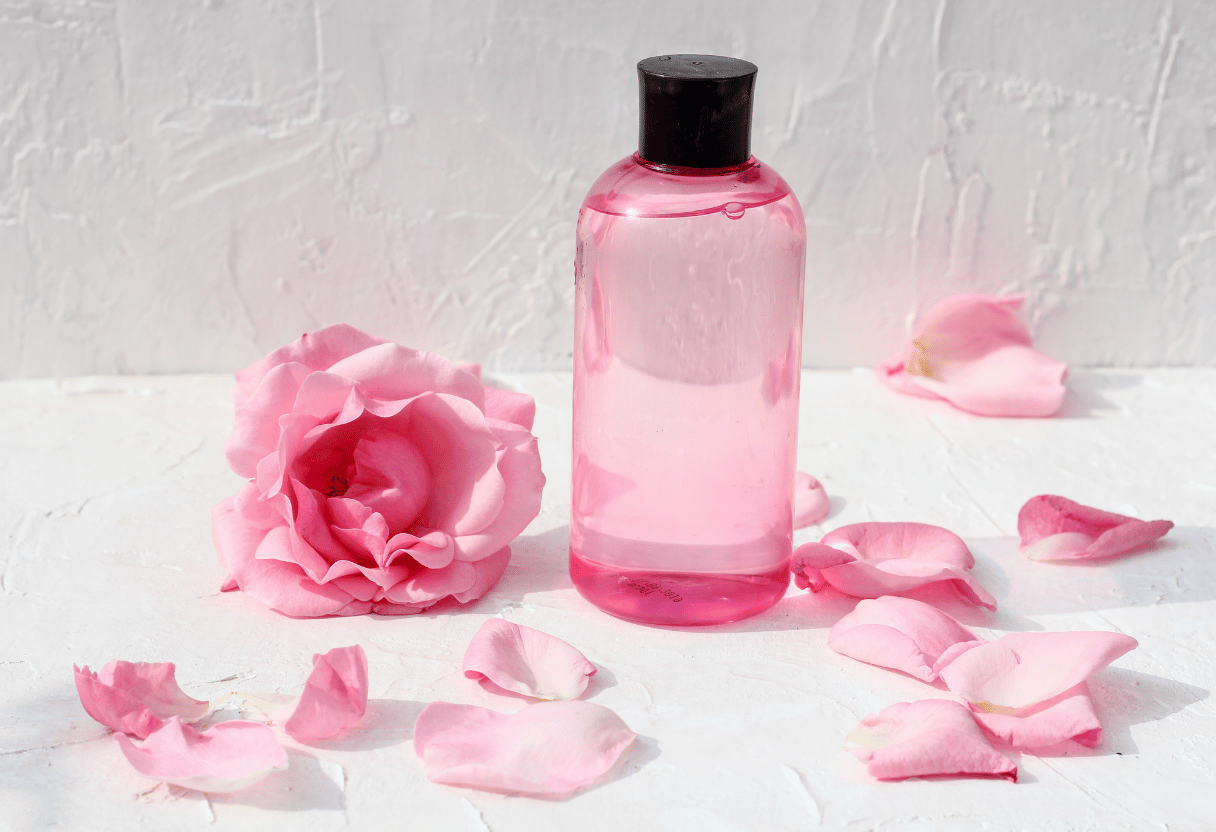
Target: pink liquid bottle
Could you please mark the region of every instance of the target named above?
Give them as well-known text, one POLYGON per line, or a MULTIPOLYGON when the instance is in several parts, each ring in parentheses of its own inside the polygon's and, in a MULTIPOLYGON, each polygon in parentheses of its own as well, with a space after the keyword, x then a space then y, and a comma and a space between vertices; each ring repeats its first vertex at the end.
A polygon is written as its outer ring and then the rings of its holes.
POLYGON ((752 99, 757 67, 744 60, 704 55, 672 55, 648 58, 637 64, 641 91, 639 151, 609 168, 593 185, 581 208, 577 231, 570 573, 581 595, 620 619, 660 625, 705 625, 754 616, 780 599, 788 586, 799 389, 806 231, 800 206, 783 178, 749 154, 752 99))

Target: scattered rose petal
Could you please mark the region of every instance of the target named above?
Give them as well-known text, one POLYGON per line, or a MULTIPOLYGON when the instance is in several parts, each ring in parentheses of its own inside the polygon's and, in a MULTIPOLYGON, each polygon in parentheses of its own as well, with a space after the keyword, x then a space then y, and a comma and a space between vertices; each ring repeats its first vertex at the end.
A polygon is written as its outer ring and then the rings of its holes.
POLYGON ((176 716, 191 722, 202 718, 208 712, 208 703, 188 697, 176 684, 174 663, 135 663, 123 661, 112 661, 95 674, 88 667, 74 668, 76 686, 82 705, 91 717, 117 732, 144 738, 161 726, 163 720, 176 716))
POLYGON ((536 703, 510 716, 470 705, 432 703, 420 715, 415 726, 415 752, 426 762, 428 778, 437 783, 508 793, 548 796, 567 796, 608 771, 636 736, 614 712, 593 703, 578 701, 536 703))
POLYGON ((147 777, 182 787, 207 792, 233 792, 249 787, 273 772, 288 768, 288 756, 269 727, 252 721, 234 720, 219 723, 202 733, 172 717, 140 743, 122 734, 114 735, 123 753, 135 769, 147 777))
POLYGON ((794 505, 794 521, 793 525, 796 529, 815 524, 826 518, 829 512, 829 502, 825 491, 821 483, 815 478, 808 474, 798 471, 795 478, 794 505))
POLYGON ((550 700, 574 700, 584 692, 596 668, 583 654, 567 642, 537 630, 492 617, 486 621, 472 639, 465 653, 462 669, 466 677, 489 683, 499 688, 535 698, 550 700))
POLYGON ((982 711, 1013 715, 1062 695, 1138 645, 1137 640, 1124 634, 1099 631, 1075 632, 1029 632, 1011 633, 963 652, 940 669, 940 676, 949 688, 982 711))
POLYGON ((850 553, 860 560, 892 559, 905 558, 949 564, 968 570, 975 565, 974 557, 960 537, 947 529, 929 524, 901 522, 869 522, 846 525, 831 531, 822 538, 822 543, 850 553))
POLYGON ((298 740, 330 738, 359 721, 365 713, 368 699, 368 667, 366 655, 361 646, 339 647, 313 657, 313 667, 299 701, 283 724, 284 732, 298 740))
POLYGON ((1029 332, 1017 314, 1026 296, 1001 296, 967 294, 950 297, 930 309, 915 325, 910 341, 892 359, 876 368, 877 377, 891 389, 913 396, 942 399, 962 410, 983 416, 1016 416, 1047 417, 1058 412, 1065 394, 1063 380, 1068 367, 1033 349, 1029 332))
POLYGON ((959 656, 969 650, 988 642, 984 640, 977 640, 975 641, 966 641, 957 643, 950 646, 941 654, 935 662, 932 669, 935 677, 940 677, 941 670, 959 656))
POLYGON ((797 585, 816 591, 828 584, 848 595, 865 598, 902 594, 930 584, 943 583, 952 588, 964 601, 994 610, 997 602, 970 573, 974 558, 961 538, 945 529, 927 524, 873 522, 844 526, 825 535, 821 543, 807 543, 795 550, 791 563, 797 585))
POLYGON ((1014 748, 1025 750, 1048 748, 1070 740, 1087 747, 1096 747, 1102 739, 1102 728, 1086 683, 1082 682, 1054 698, 1018 711, 1017 715, 990 712, 973 706, 975 720, 988 734, 1014 748))
POLYGON ((824 544, 812 542, 800 546, 792 553, 791 568, 796 583, 800 588, 818 591, 828 584, 822 574, 823 570, 839 565, 853 562, 857 559, 850 554, 824 544))
POLYGON ((1016 782, 1017 767, 1013 762, 992 748, 966 708, 951 700, 931 699, 893 705, 876 714, 866 717, 846 739, 846 748, 867 766, 868 773, 878 779, 893 780, 922 776, 944 775, 967 776, 998 776, 1016 782))
POLYGON ((1039 495, 1028 500, 1021 508, 1018 518, 1018 529, 1021 540, 1020 553, 1032 560, 1095 560, 1123 554, 1157 540, 1174 526, 1169 520, 1146 521, 1086 506, 1057 495, 1039 495))
POLYGON ((928 604, 912 599, 893 596, 884 596, 874 600, 861 600, 852 612, 840 619, 828 634, 828 646, 839 653, 867 663, 899 670, 930 683, 938 677, 932 666, 948 648, 958 643, 977 642, 977 636, 949 615, 928 604))

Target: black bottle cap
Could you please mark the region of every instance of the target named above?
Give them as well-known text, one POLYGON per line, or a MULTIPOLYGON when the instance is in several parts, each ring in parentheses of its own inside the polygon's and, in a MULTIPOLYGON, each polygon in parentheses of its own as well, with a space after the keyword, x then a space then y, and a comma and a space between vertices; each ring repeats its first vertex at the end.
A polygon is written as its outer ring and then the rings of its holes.
POLYGON ((644 59, 637 64, 640 87, 640 113, 639 154, 643 160, 656 164, 698 168, 719 168, 742 164, 750 158, 750 135, 753 92, 757 67, 746 60, 708 55, 665 55, 644 59))

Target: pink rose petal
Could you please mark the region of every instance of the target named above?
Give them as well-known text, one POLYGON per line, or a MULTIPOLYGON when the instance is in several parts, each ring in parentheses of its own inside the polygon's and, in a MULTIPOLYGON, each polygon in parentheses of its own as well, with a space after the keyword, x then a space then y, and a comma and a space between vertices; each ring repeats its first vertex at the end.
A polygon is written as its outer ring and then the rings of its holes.
POLYGON ((907 559, 889 560, 860 560, 822 570, 821 575, 826 582, 845 594, 862 598, 874 598, 908 592, 933 584, 941 583, 951 588, 962 601, 994 611, 997 606, 996 599, 966 570, 951 564, 907 559))
POLYGON ((236 374, 237 386, 234 396, 235 405, 239 409, 243 407, 269 372, 278 366, 290 364, 300 364, 310 371, 324 370, 341 360, 364 349, 388 342, 384 339, 369 335, 347 324, 338 323, 304 335, 296 341, 274 351, 263 359, 236 374))
POLYGON ((536 407, 534 398, 527 394, 490 387, 485 387, 485 413, 488 418, 512 423, 530 432, 535 420, 536 407))
POLYGON ((876 714, 866 717, 846 739, 846 748, 867 766, 868 773, 878 779, 889 780, 938 775, 1002 777, 1016 782, 1017 765, 992 748, 966 708, 951 700, 932 699, 893 705, 876 714))
POLYGON ((908 344, 890 360, 876 368, 877 377, 890 388, 909 395, 942 399, 965 411, 984 416, 1052 416, 1058 411, 1064 399, 1066 366, 1033 349, 1029 332, 1017 314, 1025 297, 972 294, 950 297, 929 310, 917 323, 908 344))
POLYGON ((1148 544, 1166 534, 1173 526, 1172 521, 1162 520, 1146 521, 1086 506, 1057 495, 1039 495, 1028 500, 1019 511, 1018 526, 1021 542, 1020 553, 1032 560, 1095 560, 1123 554, 1148 544))
POLYGON ((856 561, 855 556, 821 543, 811 542, 802 545, 795 549, 791 558, 791 570, 796 584, 802 588, 817 591, 826 586, 827 582, 822 573, 827 568, 856 561))
POLYGON ((975 566, 974 556, 960 537, 944 528, 928 524, 904 522, 868 522, 848 525, 835 529, 824 536, 820 542, 853 554, 860 560, 904 558, 950 564, 967 570, 975 566))
POLYGON ((941 670, 965 652, 981 645, 988 643, 986 640, 976 640, 956 643, 947 648, 938 658, 934 663, 932 670, 936 678, 940 676, 941 670))
POLYGON ((432 702, 417 718, 414 739, 416 753, 426 762, 428 778, 434 782, 506 793, 545 796, 566 796, 606 773, 636 736, 614 712, 593 703, 577 701, 535 703, 510 716, 474 706, 432 702))
POLYGON ((1084 681, 1139 644, 1134 638, 1123 634, 1099 631, 1075 632, 1028 632, 1012 633, 964 652, 940 669, 940 676, 950 690, 987 712, 1017 715, 1023 710, 1055 698, 1084 681))
POLYGON ((182 787, 207 792, 234 792, 251 786, 272 772, 286 770, 289 758, 269 727, 252 721, 236 720, 221 722, 201 734, 174 716, 140 743, 122 734, 114 735, 123 753, 137 771, 147 777, 182 787))
POLYGON ((795 478, 794 505, 794 521, 793 525, 796 529, 815 524, 826 518, 829 512, 829 501, 822 485, 817 479, 803 472, 797 472, 795 478))
POLYGON ((535 698, 550 700, 574 700, 586 690, 590 676, 596 672, 595 666, 579 651, 567 642, 537 630, 495 618, 486 621, 471 640, 464 657, 462 669, 466 677, 487 682, 499 688, 535 698))
POLYGON ((884 596, 874 600, 861 600, 852 612, 840 619, 828 634, 828 646, 837 652, 867 663, 902 671, 930 683, 938 677, 932 666, 948 648, 955 644, 976 641, 977 637, 952 617, 932 606, 916 600, 892 596, 884 596))
POLYGON ((791 563, 797 585, 816 591, 829 584, 841 592, 855 597, 872 598, 905 593, 927 585, 941 583, 950 587, 966 602, 995 610, 997 602, 968 571, 974 564, 974 558, 961 538, 946 529, 928 524, 871 522, 845 526, 828 533, 819 544, 805 544, 795 550, 791 563))
POLYGON ((188 697, 176 684, 174 663, 138 663, 112 660, 98 673, 91 672, 88 667, 74 668, 76 685, 82 704, 91 717, 115 731, 144 738, 161 726, 163 720, 177 716, 189 721, 201 719, 208 712, 208 703, 188 697))
POLYGON ((1069 741, 1088 747, 1095 747, 1101 742, 1102 728, 1086 683, 1082 682, 1058 696, 1020 711, 1015 715, 988 712, 979 706, 972 706, 975 721, 991 736, 1014 748, 1028 750, 1048 748, 1069 741))
POLYGON ((335 648, 324 654, 313 655, 313 670, 307 680, 299 702, 282 727, 288 735, 298 740, 330 738, 359 721, 365 713, 368 699, 368 665, 365 653, 361 646, 354 645, 349 647, 335 648))

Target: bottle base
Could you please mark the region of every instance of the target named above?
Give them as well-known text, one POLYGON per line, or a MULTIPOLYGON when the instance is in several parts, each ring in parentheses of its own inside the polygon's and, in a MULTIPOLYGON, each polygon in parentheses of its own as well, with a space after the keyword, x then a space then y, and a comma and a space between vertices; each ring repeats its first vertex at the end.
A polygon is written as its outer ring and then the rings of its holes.
POLYGON ((703 626, 733 622, 753 616, 769 608, 784 596, 791 575, 787 565, 766 573, 752 574, 678 573, 618 569, 589 561, 571 551, 569 560, 571 577, 576 588, 584 598, 608 614, 636 623, 672 626, 703 626))

